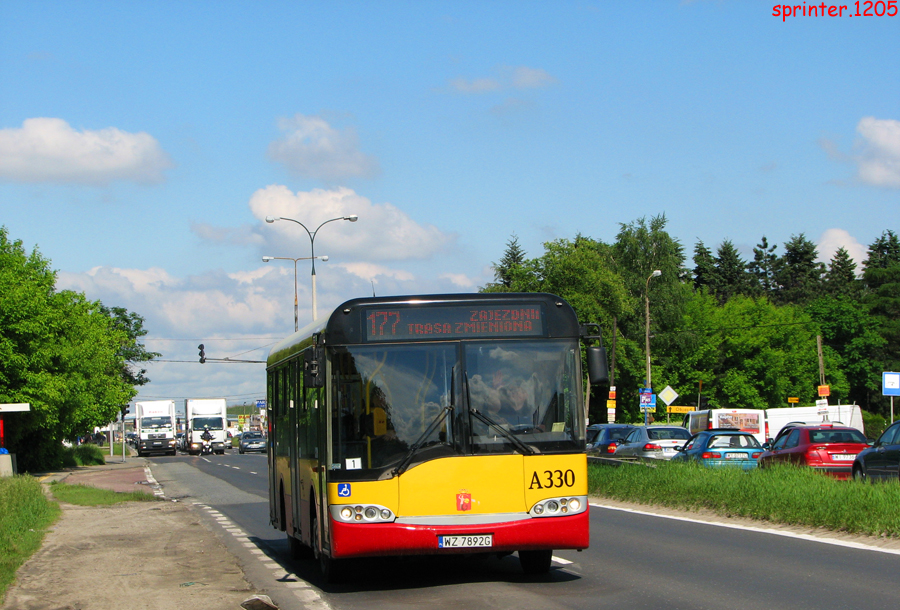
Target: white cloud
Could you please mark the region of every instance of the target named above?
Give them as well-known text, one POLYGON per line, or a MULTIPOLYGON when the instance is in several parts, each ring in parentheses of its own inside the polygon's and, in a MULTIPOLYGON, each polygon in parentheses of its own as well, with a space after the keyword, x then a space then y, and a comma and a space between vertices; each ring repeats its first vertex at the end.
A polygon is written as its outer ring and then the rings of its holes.
POLYGON ((451 80, 448 85, 452 91, 469 94, 476 94, 491 93, 500 91, 545 88, 558 83, 557 79, 543 69, 524 66, 516 67, 501 67, 497 69, 499 75, 495 77, 485 77, 468 80, 460 77, 451 80))
POLYGON ((358 139, 355 132, 351 127, 341 131, 334 128, 321 117, 298 114, 291 118, 283 118, 278 121, 278 128, 284 132, 283 136, 269 145, 268 154, 271 159, 282 164, 293 174, 301 177, 333 181, 353 177, 362 177, 369 178, 377 176, 381 170, 376 159, 361 152, 358 147, 358 139))
MULTIPOLYGON (((249 207, 254 216, 261 221, 270 216, 296 219, 312 231, 328 220, 356 214, 359 218, 358 222, 336 221, 318 231, 315 239, 316 255, 327 255, 340 262, 357 260, 376 261, 395 261, 415 259, 426 259, 451 246, 456 240, 455 234, 446 234, 433 225, 420 225, 398 208, 388 203, 377 204, 347 188, 319 189, 294 193, 285 186, 271 185, 257 191, 251 196, 249 207)), ((302 227, 291 221, 277 221, 261 226, 259 232, 269 250, 261 254, 275 256, 309 256, 309 237, 302 227)))
POLYGON ((886 119, 882 120, 871 117, 864 117, 857 126, 857 131, 865 141, 862 153, 857 159, 859 179, 864 183, 885 187, 900 188, 900 121, 886 119))
POLYGON ((868 253, 867 247, 859 243, 850 233, 843 229, 833 228, 825 231, 820 237, 817 244, 818 260, 827 264, 831 260, 838 249, 842 246, 858 266, 860 268, 863 261, 867 259, 868 253))
POLYGON ((467 290, 474 290, 478 284, 465 274, 459 274, 447 273, 440 275, 440 278, 448 281, 455 286, 467 290))
POLYGON ((374 280, 379 277, 388 278, 392 278, 401 281, 414 281, 415 275, 405 270, 393 269, 380 265, 364 262, 356 262, 338 265, 346 270, 352 275, 366 281, 374 280))
POLYGON ((172 167, 172 163, 155 138, 146 133, 128 133, 113 127, 97 130, 76 131, 65 120, 54 118, 32 118, 24 121, 21 128, 0 129, 0 180, 16 182, 47 182, 104 185, 114 181, 130 181, 144 183, 157 183, 164 180, 164 171, 172 167))

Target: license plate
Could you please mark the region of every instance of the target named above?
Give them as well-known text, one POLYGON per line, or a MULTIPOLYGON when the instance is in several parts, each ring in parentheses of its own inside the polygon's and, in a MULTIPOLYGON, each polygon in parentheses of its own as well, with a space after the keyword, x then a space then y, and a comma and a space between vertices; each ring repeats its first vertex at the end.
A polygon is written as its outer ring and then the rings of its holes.
POLYGON ((673 448, 664 448, 663 451, 665 453, 675 453, 675 449, 673 448))
POLYGON ((856 454, 832 454, 831 457, 833 461, 851 461, 855 460, 856 454))
POLYGON ((438 548, 479 548, 492 546, 492 535, 448 535, 446 536, 438 536, 438 548))
POLYGON ((746 459, 747 457, 748 456, 744 453, 734 452, 730 452, 725 454, 725 458, 728 459, 746 459))

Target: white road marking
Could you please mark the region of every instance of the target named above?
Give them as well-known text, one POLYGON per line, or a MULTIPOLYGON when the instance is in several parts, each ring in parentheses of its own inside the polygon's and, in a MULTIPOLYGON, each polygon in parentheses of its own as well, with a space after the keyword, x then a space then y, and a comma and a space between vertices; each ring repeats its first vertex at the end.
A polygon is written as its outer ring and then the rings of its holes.
POLYGON ((773 535, 815 542, 848 548, 878 552, 888 554, 900 555, 900 549, 889 549, 856 542, 818 537, 812 535, 760 527, 706 521, 685 517, 661 514, 627 508, 594 503, 590 503, 591 506, 636 514, 719 527, 773 535))

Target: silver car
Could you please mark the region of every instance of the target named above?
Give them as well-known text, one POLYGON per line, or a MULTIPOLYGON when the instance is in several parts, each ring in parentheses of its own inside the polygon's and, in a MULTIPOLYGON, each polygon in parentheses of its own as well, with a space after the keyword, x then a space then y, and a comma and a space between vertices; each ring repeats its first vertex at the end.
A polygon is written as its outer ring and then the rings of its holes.
POLYGON ((686 428, 674 426, 640 426, 631 431, 625 439, 618 446, 615 453, 615 457, 629 457, 653 459, 668 460, 677 454, 675 448, 683 445, 691 438, 691 434, 686 428))

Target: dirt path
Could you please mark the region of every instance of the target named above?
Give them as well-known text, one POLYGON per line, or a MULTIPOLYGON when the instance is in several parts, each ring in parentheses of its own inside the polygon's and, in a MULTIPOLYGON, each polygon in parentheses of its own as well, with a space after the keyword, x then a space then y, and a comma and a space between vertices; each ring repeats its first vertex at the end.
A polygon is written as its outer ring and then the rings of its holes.
MULTIPOLYGON (((240 603, 256 593, 245 579, 236 558, 187 506, 169 501, 123 503, 109 507, 84 507, 62 504, 62 518, 48 533, 40 550, 18 571, 16 582, 9 590, 1 609, 6 610, 84 610, 120 608, 156 610, 240 610, 240 603)), ((122 486, 126 472, 119 472, 110 485, 122 486)), ((144 474, 141 468, 130 474, 136 479, 144 474)), ((87 474, 97 481, 99 476, 87 474)))

